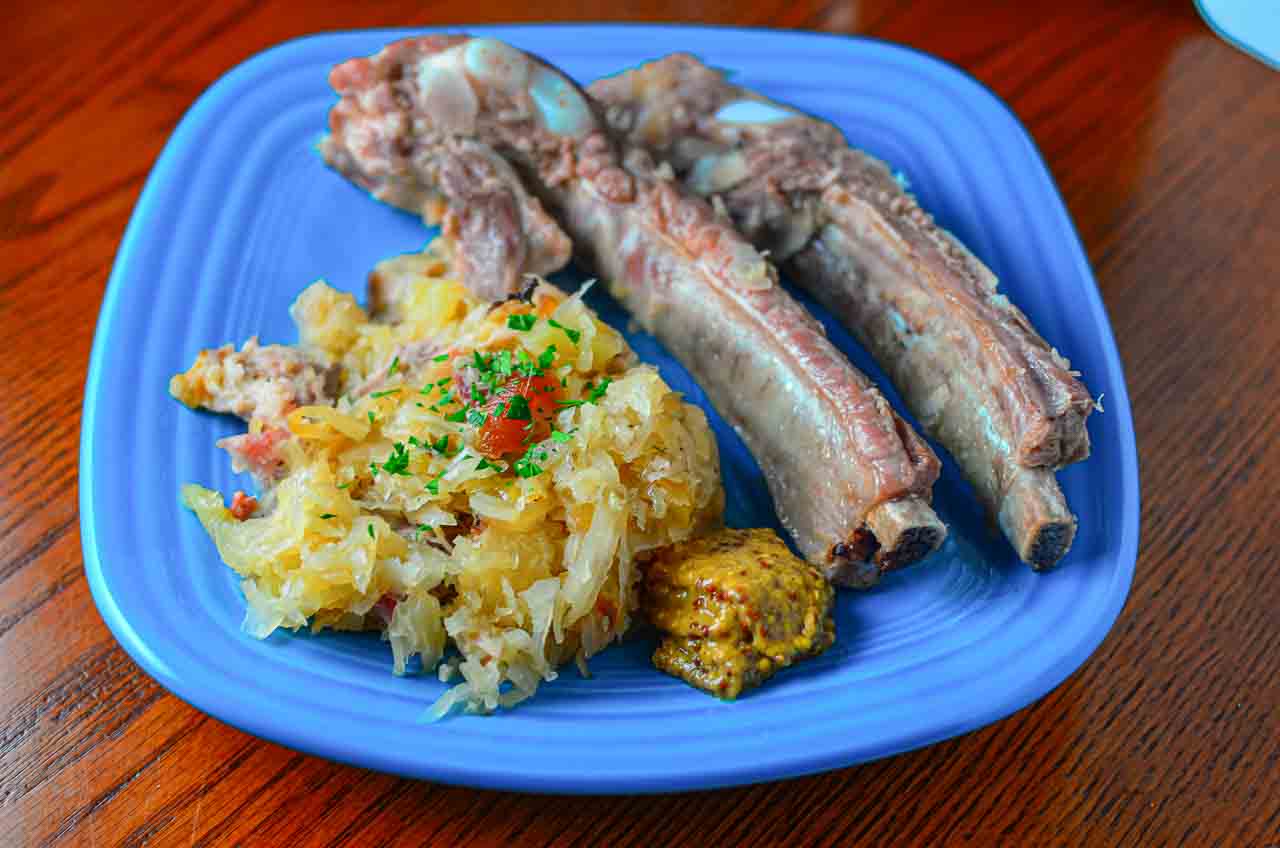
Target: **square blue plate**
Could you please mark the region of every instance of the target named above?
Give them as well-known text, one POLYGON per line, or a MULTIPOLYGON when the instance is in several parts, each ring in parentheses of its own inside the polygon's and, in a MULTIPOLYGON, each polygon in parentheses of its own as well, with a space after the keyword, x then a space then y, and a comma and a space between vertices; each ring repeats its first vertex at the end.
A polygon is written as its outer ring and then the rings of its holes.
MULTIPOLYGON (((909 49, 875 41, 794 33, 686 27, 592 25, 474 28, 544 56, 584 82, 673 50, 693 51, 748 86, 838 123, 853 141, 905 172, 922 203, 998 273, 1003 287, 1106 400, 1106 412, 1092 417, 1093 458, 1059 475, 1082 528, 1074 550, 1055 572, 1035 576, 991 530, 951 464, 936 489, 936 506, 952 533, 943 551, 867 593, 840 593, 837 646, 734 703, 721 703, 651 669, 648 640, 631 639, 592 660, 592 680, 568 671, 524 706, 492 717, 460 717, 425 725, 418 718, 445 687, 429 675, 393 678, 389 650, 373 636, 280 634, 260 642, 240 633, 243 597, 195 518, 178 505, 179 484, 193 480, 228 492, 240 485, 213 441, 236 430, 234 422, 188 411, 166 395, 167 378, 188 366, 199 349, 258 334, 271 343, 296 339, 286 311, 296 293, 317 278, 362 294, 366 273, 383 257, 422 248, 430 235, 415 218, 378 204, 325 168, 314 149, 335 98, 326 81, 330 66, 412 32, 380 31, 326 34, 287 43, 245 62, 210 88, 183 119, 155 166, 124 237, 102 306, 86 389, 81 450, 81 518, 87 574, 100 612, 122 645, 147 672, 190 704, 247 731, 298 749, 377 769, 448 782, 518 790, 565 792, 645 792, 705 788, 794 776, 886 756, 968 731, 1007 715, 1047 693, 1084 662, 1113 624, 1130 586, 1138 543, 1138 472, 1130 410, 1114 340, 1078 237, 1044 163, 1016 117, 984 87, 953 67, 909 49)), ((722 453, 732 525, 776 522, 759 470, 731 430, 712 413, 722 453)), ((650 338, 627 334, 640 354, 705 408, 703 393, 650 338)), ((881 372, 812 304, 856 364, 878 379, 881 372)), ((598 293, 593 305, 620 328, 627 322, 617 306, 598 293)))

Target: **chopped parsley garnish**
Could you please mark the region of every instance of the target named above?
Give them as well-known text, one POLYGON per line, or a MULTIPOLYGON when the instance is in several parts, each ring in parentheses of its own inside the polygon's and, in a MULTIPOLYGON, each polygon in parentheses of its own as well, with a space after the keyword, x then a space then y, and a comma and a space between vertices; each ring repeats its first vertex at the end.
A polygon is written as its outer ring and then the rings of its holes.
POLYGON ((371 397, 375 399, 397 394, 402 390, 398 387, 392 389, 371 393, 371 397))
POLYGON ((392 364, 391 362, 387 373, 388 377, 395 375, 399 368, 399 359, 398 355, 393 358, 392 364))
POLYGON ((468 424, 474 427, 482 427, 488 419, 488 414, 475 409, 467 410, 466 420, 468 424))
POLYGON ((461 408, 453 412, 446 416, 445 415, 445 420, 452 423, 464 423, 467 419, 467 415, 466 410, 461 408))
POLYGON ((382 465, 382 469, 390 473, 402 476, 409 476, 408 466, 409 462, 409 453, 404 443, 396 442, 393 447, 393 451, 391 455, 382 465))
POLYGON ((441 436, 438 440, 431 444, 431 448, 437 453, 443 455, 447 454, 449 442, 449 436, 447 434, 441 436))
POLYGON ((433 356, 433 362, 443 362, 447 361, 450 357, 449 353, 433 356))
POLYGON ((444 475, 444 472, 442 472, 425 485, 426 490, 433 495, 439 495, 439 483, 444 475))
POLYGON ((558 401, 558 404, 565 407, 578 407, 588 403, 595 405, 606 394, 608 387, 612 381, 610 378, 605 378, 598 386, 594 386, 592 383, 588 382, 585 387, 588 391, 588 395, 585 399, 564 401, 558 401))
POLYGON ((422 387, 419 393, 425 396, 431 394, 435 387, 435 384, 429 383, 422 387))
POLYGON ((507 326, 511 329, 522 331, 528 331, 536 324, 537 318, 534 314, 513 314, 508 317, 507 326))
POLYGON ((376 419, 374 414, 371 410, 367 414, 370 425, 372 426, 376 423, 376 419))
POLYGON ((436 381, 435 385, 442 388, 448 385, 452 378, 449 376, 445 376, 436 381))
POLYGON ((329 520, 337 516, 331 513, 324 513, 319 516, 321 520, 329 520))
POLYGON ((527 400, 523 395, 515 394, 510 397, 504 417, 508 419, 522 421, 532 421, 532 413, 527 400))
POLYGON ((376 462, 371 462, 369 466, 371 473, 371 475, 375 480, 379 471, 379 468, 376 462))
POLYGON ((578 429, 576 428, 568 432, 564 432, 552 429, 551 438, 558 443, 566 443, 570 441, 574 432, 578 429))
POLYGON ((522 376, 530 377, 540 375, 543 371, 524 349, 517 351, 515 370, 519 372, 522 376))
POLYGON ((487 458, 482 458, 476 466, 476 470, 479 471, 487 469, 493 469, 500 472, 505 470, 504 466, 490 462, 487 458))
POLYGON ((371 521, 370 523, 366 525, 368 534, 370 538, 376 540, 376 536, 374 528, 371 521))
POLYGON ((432 531, 432 526, 425 524, 419 524, 416 529, 417 531, 416 537, 420 538, 423 533, 428 533, 432 531))
MULTIPOLYGON (((599 386, 592 388, 588 397, 587 401, 592 404, 597 404, 600 399, 604 396, 612 380, 606 377, 602 381, 599 386)), ((590 389, 590 384, 587 385, 590 389)))
POLYGON ((496 375, 504 378, 509 376, 512 371, 512 360, 510 350, 502 350, 490 360, 492 372, 496 375))
POLYGON ((350 486, 350 482, 345 482, 340 484, 336 485, 336 489, 343 490, 350 486))
POLYGON ((523 456, 513 462, 512 468, 517 476, 524 479, 535 477, 543 472, 543 468, 534 461, 535 450, 531 446, 523 456))
POLYGON ((544 370, 551 368, 554 363, 556 355, 556 349, 555 345, 550 345, 539 356, 537 361, 540 368, 544 370))
POLYGON ((554 319, 548 319, 549 325, 564 332, 571 342, 575 344, 579 342, 581 335, 581 331, 570 328, 563 325, 554 319))

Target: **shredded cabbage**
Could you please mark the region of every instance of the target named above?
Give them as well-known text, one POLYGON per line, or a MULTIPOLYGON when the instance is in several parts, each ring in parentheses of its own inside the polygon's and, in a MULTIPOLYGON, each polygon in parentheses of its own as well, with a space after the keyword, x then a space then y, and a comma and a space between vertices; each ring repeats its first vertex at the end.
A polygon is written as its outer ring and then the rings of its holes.
POLYGON ((484 713, 525 700, 571 658, 581 663, 624 633, 637 606, 635 559, 646 552, 687 538, 719 522, 723 504, 716 445, 702 411, 682 401, 651 367, 638 364, 622 336, 596 318, 579 299, 540 285, 530 303, 487 304, 476 300, 449 272, 449 249, 438 242, 422 254, 388 260, 376 269, 386 320, 374 320, 350 297, 319 281, 302 292, 291 311, 307 354, 341 369, 343 395, 334 406, 301 406, 287 415, 286 473, 265 496, 260 514, 238 521, 216 492, 189 484, 181 494, 212 537, 224 562, 244 578, 245 631, 261 639, 277 629, 380 629, 391 647, 393 673, 405 674, 413 657, 443 680, 462 675, 429 712, 438 718, 456 707, 484 713), (527 457, 538 473, 520 474, 510 456, 483 467, 477 425, 457 419, 458 399, 475 380, 475 351, 484 359, 505 351, 516 361, 538 362, 570 401, 554 412, 554 434, 528 447, 527 457), (508 326, 512 314, 538 317, 527 331, 508 326))

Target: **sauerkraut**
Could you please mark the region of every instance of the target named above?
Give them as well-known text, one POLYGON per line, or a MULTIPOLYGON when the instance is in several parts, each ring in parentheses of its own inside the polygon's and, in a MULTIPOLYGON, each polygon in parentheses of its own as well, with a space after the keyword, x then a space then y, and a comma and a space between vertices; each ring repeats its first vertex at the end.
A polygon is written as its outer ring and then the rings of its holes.
MULTIPOLYGON (((303 291, 291 309, 305 360, 336 370, 338 395, 329 403, 306 403, 270 420, 248 414, 250 434, 274 433, 272 462, 262 464, 257 511, 240 521, 217 492, 188 484, 181 495, 209 532, 224 562, 243 578, 246 632, 262 639, 277 629, 379 629, 390 646, 394 674, 421 668, 461 680, 436 702, 430 714, 438 718, 455 706, 482 713, 525 700, 567 660, 583 662, 625 632, 638 603, 636 557, 719 525, 723 502, 716 445, 703 413, 672 391, 653 368, 639 363, 621 335, 594 316, 578 297, 540 282, 523 298, 496 305, 476 300, 452 274, 449 243, 437 241, 426 252, 385 260, 371 277, 376 313, 372 316, 351 296, 318 282, 303 291)), ((203 385, 195 368, 174 381, 176 397, 195 403, 179 391, 203 385)))

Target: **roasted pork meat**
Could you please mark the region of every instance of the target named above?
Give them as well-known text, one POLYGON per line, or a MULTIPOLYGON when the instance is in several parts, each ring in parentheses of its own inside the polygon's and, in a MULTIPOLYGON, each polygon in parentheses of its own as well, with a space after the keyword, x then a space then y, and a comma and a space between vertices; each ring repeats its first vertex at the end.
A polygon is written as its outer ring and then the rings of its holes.
MULTIPOLYGON (((545 275, 560 269, 570 260, 571 242, 506 161, 490 147, 467 138, 470 116, 483 107, 469 88, 452 84, 447 76, 432 83, 429 66, 423 66, 424 77, 418 90, 430 92, 431 101, 420 104, 396 102, 413 84, 394 85, 366 75, 375 72, 371 63, 348 62, 336 68, 330 82, 345 95, 330 114, 330 133, 321 143, 322 154, 331 165, 379 199, 422 216, 428 224, 437 224, 457 244, 457 265, 480 295, 496 301, 521 290, 525 274, 545 275), (389 138, 411 138, 430 112, 435 143, 431 147, 415 146, 411 156, 389 156, 380 146, 389 138)), ((410 42, 398 42, 387 47, 385 67, 393 72, 410 71, 417 52, 410 42)))
POLYGON ((279 345, 261 345, 256 337, 248 339, 238 352, 232 344, 201 351, 189 370, 171 378, 169 393, 188 407, 233 414, 248 422, 257 419, 264 427, 283 427, 288 414, 299 406, 332 402, 337 393, 338 370, 295 348, 279 345))
POLYGON ((1052 472, 1090 453, 1085 420, 1095 405, 1067 361, 1037 333, 1023 313, 998 291, 994 274, 917 205, 884 163, 850 146, 836 127, 729 83, 723 74, 688 55, 676 54, 593 84, 589 90, 603 104, 613 130, 673 169, 684 186, 712 200, 759 249, 767 249, 797 283, 833 312, 875 356, 926 430, 950 451, 1020 556, 1036 569, 1057 563, 1071 545, 1076 525, 1052 472))
MULTIPOLYGON (((760 462, 782 521, 806 556, 839 583, 872 583, 881 570, 918 560, 939 546, 946 531, 928 504, 939 461, 926 444, 895 414, 880 392, 829 342, 819 325, 779 287, 773 266, 704 201, 680 185, 642 150, 620 148, 606 126, 599 106, 560 71, 499 41, 458 36, 434 36, 398 41, 372 57, 354 59, 334 68, 330 80, 342 98, 330 115, 331 132, 322 149, 330 164, 382 198, 416 211, 418 201, 441 191, 439 174, 450 151, 463 144, 487 161, 506 161, 572 240, 580 258, 606 281, 612 293, 686 366, 760 462)), ((491 282, 470 280, 472 287, 485 292, 491 282)))

